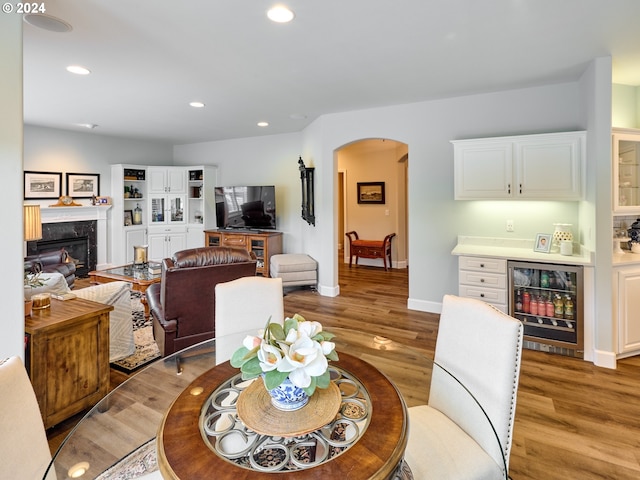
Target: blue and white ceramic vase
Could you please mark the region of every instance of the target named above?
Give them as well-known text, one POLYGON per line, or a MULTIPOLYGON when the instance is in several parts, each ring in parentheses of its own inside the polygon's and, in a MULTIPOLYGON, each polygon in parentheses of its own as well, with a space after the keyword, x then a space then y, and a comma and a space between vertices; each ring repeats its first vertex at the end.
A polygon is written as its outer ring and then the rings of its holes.
POLYGON ((309 397, 303 389, 294 385, 288 377, 277 387, 268 391, 271 397, 271 402, 274 407, 282 411, 294 411, 303 407, 308 403, 309 397))

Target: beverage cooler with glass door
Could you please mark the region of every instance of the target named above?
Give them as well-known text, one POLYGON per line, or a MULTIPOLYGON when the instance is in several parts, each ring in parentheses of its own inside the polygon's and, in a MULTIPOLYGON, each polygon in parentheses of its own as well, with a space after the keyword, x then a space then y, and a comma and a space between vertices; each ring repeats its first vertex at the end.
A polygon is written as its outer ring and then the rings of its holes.
POLYGON ((509 314, 524 323, 524 348, 583 358, 584 354, 583 333, 583 267, 555 264, 508 261, 509 281, 509 314))

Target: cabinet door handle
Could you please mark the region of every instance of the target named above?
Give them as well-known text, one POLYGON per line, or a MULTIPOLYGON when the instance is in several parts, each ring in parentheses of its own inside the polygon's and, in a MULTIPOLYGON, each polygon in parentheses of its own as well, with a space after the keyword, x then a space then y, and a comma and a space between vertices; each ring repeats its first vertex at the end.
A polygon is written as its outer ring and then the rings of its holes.
POLYGON ((484 283, 485 281, 485 279, 483 278, 479 280, 481 281, 479 282, 484 283))
POLYGON ((483 293, 481 293, 480 296, 482 298, 484 298, 485 294, 483 293))
POLYGON ((485 266, 485 264, 481 263, 480 266, 482 268, 486 267, 485 266))
POLYGON ((519 193, 522 194, 522 184, 519 184, 519 193))
POLYGON ((509 182, 508 187, 508 194, 512 193, 511 192, 511 185, 509 182))

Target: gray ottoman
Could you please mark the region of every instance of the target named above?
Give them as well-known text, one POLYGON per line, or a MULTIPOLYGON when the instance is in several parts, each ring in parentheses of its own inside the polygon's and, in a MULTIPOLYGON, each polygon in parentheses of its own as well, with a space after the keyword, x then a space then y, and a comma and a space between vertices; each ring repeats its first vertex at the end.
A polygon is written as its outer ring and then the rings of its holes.
POLYGON ((270 276, 276 278, 281 278, 283 282, 283 287, 290 286, 316 286, 317 282, 317 262, 312 258, 305 254, 277 254, 271 256, 270 263, 270 276))

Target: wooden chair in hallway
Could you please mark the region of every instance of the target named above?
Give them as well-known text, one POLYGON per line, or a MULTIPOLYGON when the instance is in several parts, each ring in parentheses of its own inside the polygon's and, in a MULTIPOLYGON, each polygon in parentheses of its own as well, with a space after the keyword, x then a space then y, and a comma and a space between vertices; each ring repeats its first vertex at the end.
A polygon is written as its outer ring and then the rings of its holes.
POLYGON ((382 240, 365 240, 359 239, 357 231, 350 231, 345 234, 349 241, 349 266, 351 267, 353 258, 355 257, 355 263, 358 264, 358 259, 363 258, 382 259, 385 271, 387 271, 387 260, 390 268, 392 268, 391 245, 392 239, 397 234, 393 233, 388 235, 382 240))

